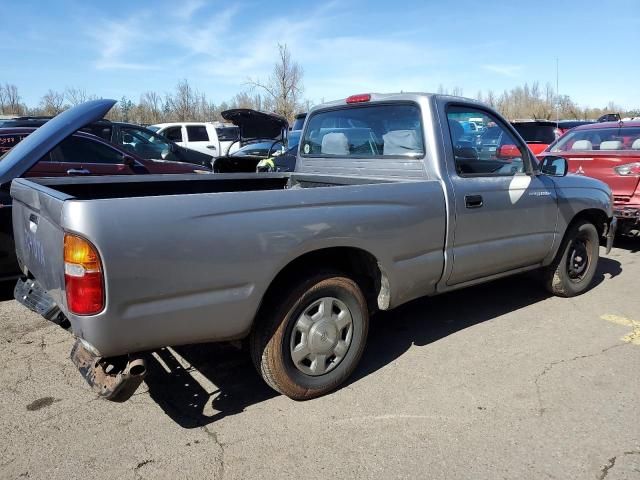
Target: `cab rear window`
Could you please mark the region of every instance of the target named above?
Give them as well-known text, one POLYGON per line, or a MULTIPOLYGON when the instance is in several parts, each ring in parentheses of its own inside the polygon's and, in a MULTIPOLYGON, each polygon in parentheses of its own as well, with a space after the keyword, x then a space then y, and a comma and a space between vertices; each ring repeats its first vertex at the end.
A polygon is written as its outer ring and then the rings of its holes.
POLYGON ((424 155, 424 146, 420 110, 416 104, 382 104, 380 105, 352 106, 332 110, 322 111, 312 114, 308 120, 299 152, 304 156, 371 157, 406 156, 419 157, 424 155))

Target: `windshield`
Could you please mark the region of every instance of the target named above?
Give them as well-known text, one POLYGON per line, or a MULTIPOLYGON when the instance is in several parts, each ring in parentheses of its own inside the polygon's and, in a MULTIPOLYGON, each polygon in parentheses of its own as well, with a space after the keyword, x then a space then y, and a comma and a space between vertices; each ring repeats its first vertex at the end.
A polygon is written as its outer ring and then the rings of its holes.
POLYGON ((287 144, 288 150, 297 149, 298 145, 300 141, 301 134, 302 132, 298 130, 299 131, 290 131, 287 138, 288 142, 287 144))
POLYGON ((321 111, 310 116, 306 126, 301 151, 303 155, 316 155, 372 157, 383 156, 423 156, 424 150, 419 108, 412 104, 394 104, 392 105, 381 105, 349 106, 334 110, 321 111))
POLYGON ((579 151, 631 151, 640 152, 640 127, 614 127, 610 128, 593 128, 577 130, 571 130, 557 141, 557 143, 550 148, 550 152, 579 151))
POLYGON ((549 144, 555 141, 558 137, 555 125, 543 125, 528 123, 514 123, 512 124, 523 139, 528 143, 532 143, 549 144))
POLYGON ((236 141, 240 139, 240 128, 233 126, 235 127, 220 127, 216 128, 216 131, 219 141, 236 141))
POLYGON ((237 151, 231 154, 230 156, 261 156, 265 157, 269 155, 269 151, 272 155, 273 154, 278 151, 282 152, 282 146, 280 142, 272 140, 262 141, 251 143, 242 147, 237 151))

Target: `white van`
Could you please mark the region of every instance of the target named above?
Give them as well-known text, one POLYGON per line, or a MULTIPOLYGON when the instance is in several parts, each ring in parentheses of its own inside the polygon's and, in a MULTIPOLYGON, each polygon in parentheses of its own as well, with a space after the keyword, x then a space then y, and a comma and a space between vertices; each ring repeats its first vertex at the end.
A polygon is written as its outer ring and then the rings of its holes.
POLYGON ((175 122, 173 123, 164 123, 151 126, 156 132, 166 137, 181 146, 197 151, 218 157, 227 155, 239 149, 240 145, 238 141, 240 132, 238 127, 234 126, 227 126, 210 122, 175 122))

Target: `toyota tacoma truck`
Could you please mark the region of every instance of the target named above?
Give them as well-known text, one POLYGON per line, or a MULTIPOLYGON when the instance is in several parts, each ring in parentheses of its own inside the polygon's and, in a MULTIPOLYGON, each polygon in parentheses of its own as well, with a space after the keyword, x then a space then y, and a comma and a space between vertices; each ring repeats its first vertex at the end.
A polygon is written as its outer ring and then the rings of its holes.
MULTIPOLYGON (((298 401, 315 397, 337 388, 355 369, 365 347, 370 316, 379 310, 389 310, 419 297, 438 294, 538 268, 547 290, 567 298, 587 291, 596 271, 601 240, 610 249, 616 226, 609 187, 595 179, 567 174, 566 159, 550 156, 540 165, 514 128, 494 110, 475 101, 452 96, 404 93, 400 94, 363 94, 315 107, 308 113, 300 141, 295 172, 266 174, 162 175, 130 177, 14 179, 11 186, 16 252, 24 276, 15 287, 16 300, 69 330, 77 339, 70 356, 90 385, 105 398, 121 401, 131 396, 146 371, 144 352, 171 345, 246 339, 255 367, 267 383, 276 390, 298 401), (503 145, 487 159, 465 136, 461 122, 477 117, 502 129, 503 145)), ((62 113, 20 143, 0 161, 0 183, 4 183, 18 163, 33 162, 84 125, 103 117, 113 102, 97 99, 62 113)))

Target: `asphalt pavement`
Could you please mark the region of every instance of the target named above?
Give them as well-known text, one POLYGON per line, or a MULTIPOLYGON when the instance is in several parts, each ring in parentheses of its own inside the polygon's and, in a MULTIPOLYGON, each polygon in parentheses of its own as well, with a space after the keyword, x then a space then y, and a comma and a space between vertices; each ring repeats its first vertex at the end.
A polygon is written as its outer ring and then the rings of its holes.
POLYGON ((412 303, 374 317, 363 361, 348 384, 333 394, 307 402, 295 402, 270 390, 256 374, 246 352, 227 344, 213 344, 168 348, 149 354, 149 376, 133 398, 121 405, 96 398, 69 360, 72 336, 11 300, 11 285, 3 287, 0 311, 0 479, 140 479, 145 478, 282 479, 391 478, 458 479, 640 479, 640 239, 618 240, 614 250, 600 261, 594 288, 583 296, 567 300, 548 296, 532 273, 412 303))

